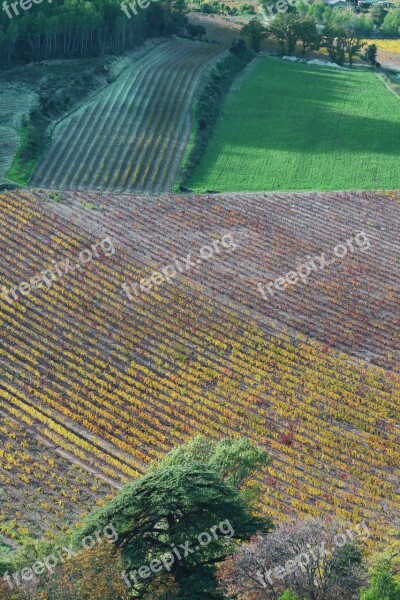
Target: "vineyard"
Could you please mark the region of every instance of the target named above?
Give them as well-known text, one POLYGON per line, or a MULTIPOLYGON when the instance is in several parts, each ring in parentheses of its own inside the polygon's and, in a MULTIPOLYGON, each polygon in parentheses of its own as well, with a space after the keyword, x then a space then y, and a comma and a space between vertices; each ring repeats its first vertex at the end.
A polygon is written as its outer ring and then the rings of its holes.
POLYGON ((47 535, 50 539, 56 530, 66 531, 88 505, 107 498, 110 490, 110 484, 96 477, 81 466, 74 464, 51 444, 44 439, 35 438, 30 430, 23 427, 15 420, 1 412, 0 433, 1 483, 3 491, 1 501, 0 518, 2 522, 2 534, 22 538, 28 534, 36 536, 47 535))
MULTIPOLYGON (((259 318, 272 318, 329 346, 399 371, 400 344, 393 326, 399 327, 397 308, 399 300, 396 273, 397 256, 392 250, 397 238, 398 204, 388 200, 392 194, 361 193, 285 194, 202 196, 156 198, 65 192, 62 203, 52 205, 52 209, 81 228, 89 227, 94 234, 106 231, 130 253, 136 247, 148 264, 160 267, 172 262, 174 258, 198 250, 221 232, 231 232, 238 247, 237 251, 211 260, 204 269, 190 271, 190 280, 207 285, 213 297, 220 302, 229 298, 239 311, 244 306, 259 318), (286 273, 305 261, 307 256, 325 253, 329 258, 335 245, 351 237, 355 231, 364 231, 370 242, 370 248, 350 253, 335 265, 310 276, 308 284, 296 286, 265 300, 257 289, 257 282, 266 282, 286 273), (95 209, 88 212, 84 205, 90 205, 95 209)), ((43 198, 43 193, 37 192, 37 199, 43 198)))
POLYGON ((213 437, 246 435, 270 451, 274 460, 260 476, 266 491, 261 508, 277 520, 294 515, 334 515, 354 521, 367 517, 377 536, 381 535, 381 504, 391 511, 398 508, 399 471, 398 466, 400 376, 398 372, 398 324, 392 316, 399 295, 395 280, 398 249, 395 225, 399 218, 399 197, 394 193, 177 197, 144 198, 62 191, 61 202, 53 203, 47 192, 29 193, 12 191, 0 196, 1 287, 17 285, 52 265, 52 260, 74 259, 80 251, 109 234, 116 248, 115 254, 94 259, 83 267, 11 303, 0 296, 2 338, 0 411, 3 417, 0 434, 11 438, 5 465, 0 467, 0 487, 6 492, 6 516, 13 502, 20 514, 24 500, 13 493, 15 479, 30 483, 30 474, 49 464, 45 477, 68 492, 62 507, 47 484, 35 485, 35 495, 47 516, 28 511, 0 533, 18 540, 22 532, 37 535, 39 526, 48 537, 61 528, 61 513, 68 524, 96 498, 97 503, 124 482, 142 473, 150 460, 161 457, 170 447, 200 432, 213 437), (368 234, 371 244, 368 252, 351 254, 303 286, 294 287, 269 305, 258 296, 257 280, 277 277, 303 261, 305 255, 327 251, 360 229, 368 234), (121 284, 135 281, 230 232, 238 243, 235 251, 220 253, 194 270, 141 295, 126 296, 121 284), (45 444, 50 444, 49 461, 40 455, 45 444), (76 508, 69 505, 74 495, 80 497, 76 508), (34 440, 26 440, 27 429, 34 434, 34 440))
POLYGON ((172 186, 191 127, 190 109, 202 71, 221 53, 217 46, 182 40, 175 40, 158 45, 138 58, 132 57, 131 62, 116 81, 60 122, 53 132, 53 142, 33 175, 32 183, 39 186, 73 189, 86 188, 91 189, 116 190, 121 192, 138 191, 153 192, 168 191, 172 186))

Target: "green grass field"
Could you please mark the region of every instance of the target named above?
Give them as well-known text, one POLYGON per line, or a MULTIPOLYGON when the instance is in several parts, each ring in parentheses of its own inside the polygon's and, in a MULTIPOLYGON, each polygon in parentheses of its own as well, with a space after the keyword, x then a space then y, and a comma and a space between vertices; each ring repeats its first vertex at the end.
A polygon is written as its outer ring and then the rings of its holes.
POLYGON ((276 58, 260 58, 237 88, 231 90, 223 106, 220 117, 199 165, 186 184, 192 190, 244 191, 362 189, 387 189, 400 187, 400 98, 386 88, 382 80, 372 72, 344 71, 291 63, 276 58))

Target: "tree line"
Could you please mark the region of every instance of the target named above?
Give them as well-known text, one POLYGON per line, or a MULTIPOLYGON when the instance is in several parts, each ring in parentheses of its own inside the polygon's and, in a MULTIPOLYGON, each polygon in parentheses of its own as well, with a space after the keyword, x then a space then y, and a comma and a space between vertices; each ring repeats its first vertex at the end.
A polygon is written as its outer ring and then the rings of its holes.
POLYGON ((294 3, 290 0, 282 0, 278 3, 273 0, 260 0, 266 15, 271 16, 278 13, 295 12, 300 15, 311 15, 318 24, 326 26, 341 26, 354 31, 363 37, 400 37, 400 7, 390 2, 385 3, 381 2, 369 5, 353 0, 349 2, 347 8, 333 8, 322 0, 316 0, 312 2, 308 0, 298 0, 294 3))
POLYGON ((55 0, 34 5, 27 11, 22 10, 17 2, 14 10, 6 1, 0 13, 0 64, 27 63, 57 58, 84 57, 92 56, 107 52, 117 54, 128 48, 142 43, 146 38, 156 36, 168 36, 181 30, 185 25, 185 0, 161 0, 152 3, 145 9, 138 9, 136 14, 129 19, 123 10, 121 0, 92 0, 88 3, 84 0, 55 0))
MULTIPOLYGON (((356 0, 352 1, 347 8, 333 8, 325 3, 321 0, 311 3, 306 0, 298 0, 295 5, 295 9, 298 14, 308 14, 314 17, 317 22, 322 25, 335 26, 342 26, 352 29, 363 36, 398 38, 400 34, 400 6, 395 7, 393 3, 385 3, 381 2, 368 6, 368 8, 362 8, 363 2, 356 4, 356 0), (391 8, 387 7, 391 4, 391 8)), ((264 7, 270 0, 263 0, 264 7)))
MULTIPOLYGON (((307 52, 326 48, 332 61, 339 65, 344 65, 346 57, 351 67, 355 57, 366 44, 357 31, 341 26, 325 26, 320 33, 315 20, 311 15, 302 15, 292 12, 277 14, 265 27, 257 18, 253 19, 241 28, 241 36, 247 38, 250 46, 255 52, 259 52, 262 40, 271 34, 278 42, 282 55, 293 55, 299 43, 301 50, 303 58, 307 52)), ((376 45, 370 45, 375 47, 375 51, 367 53, 366 58, 372 65, 379 66, 376 60, 376 45)))
POLYGON ((372 534, 366 522, 344 523, 332 516, 324 518, 311 517, 275 523, 267 515, 257 515, 263 492, 259 483, 260 469, 269 464, 271 456, 245 438, 212 442, 200 436, 173 450, 162 460, 152 464, 141 478, 126 485, 113 499, 91 513, 72 535, 49 542, 28 541, 24 547, 0 557, 0 593, 3 600, 125 600, 132 598, 156 600, 399 600, 400 592, 398 573, 400 562, 399 521, 388 515, 388 528, 392 528, 392 546, 374 557, 367 553, 366 541, 372 534), (61 562, 61 547, 67 555, 61 562))

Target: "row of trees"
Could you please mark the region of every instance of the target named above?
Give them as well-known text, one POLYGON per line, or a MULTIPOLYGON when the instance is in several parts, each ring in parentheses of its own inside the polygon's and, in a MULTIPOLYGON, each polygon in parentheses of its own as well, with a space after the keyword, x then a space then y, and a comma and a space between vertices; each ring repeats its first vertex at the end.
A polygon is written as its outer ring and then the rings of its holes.
POLYGON ((368 569, 362 539, 370 532, 364 523, 350 535, 344 524, 336 520, 312 518, 284 523, 274 527, 269 517, 255 517, 255 508, 262 500, 256 478, 261 467, 269 463, 269 456, 245 439, 210 442, 201 436, 169 453, 164 460, 151 466, 142 478, 125 486, 116 498, 91 514, 71 538, 52 545, 37 543, 28 545, 13 557, 0 561, 0 573, 13 583, 11 572, 27 568, 55 551, 53 546, 73 549, 72 556, 47 574, 41 574, 13 590, 5 583, 0 591, 5 600, 123 600, 140 597, 145 600, 218 600, 239 598, 243 600, 399 600, 400 584, 392 574, 390 559, 377 564, 368 583, 368 569), (114 529, 111 544, 103 543, 98 533, 110 528, 114 529), (81 550, 88 538, 97 540, 92 548, 81 550), (282 576, 283 563, 287 572, 282 576))
MULTIPOLYGON (((358 35, 366 37, 376 34, 386 37, 400 37, 400 8, 388 8, 381 4, 375 4, 367 9, 362 9, 352 4, 347 8, 333 8, 321 0, 311 3, 306 0, 298 0, 294 6, 287 9, 301 15, 309 15, 315 18, 318 24, 336 27, 339 26, 354 30, 358 35)), ((271 0, 262 0, 263 5, 269 14, 268 8, 271 6, 271 0)))
POLYGON ((106 52, 119 53, 125 49, 139 44, 148 37, 162 35, 170 35, 185 28, 185 0, 162 0, 152 3, 145 9, 137 8, 137 13, 130 18, 121 10, 121 0, 92 0, 88 3, 84 0, 54 0, 33 5, 28 11, 24 11, 16 4, 17 15, 10 6, 0 12, 0 63, 18 62, 23 63, 51 59, 59 57, 85 57, 106 52))
POLYGON ((396 8, 398 9, 390 10, 385 16, 380 29, 380 33, 388 37, 396 38, 400 37, 400 8, 396 8))
POLYGON ((356 55, 366 44, 356 32, 340 27, 326 26, 321 34, 319 33, 315 19, 308 15, 303 16, 295 13, 277 14, 266 27, 257 19, 253 19, 241 29, 241 35, 247 38, 252 49, 258 53, 262 40, 269 35, 275 37, 279 44, 282 54, 291 55, 295 52, 297 44, 300 45, 303 58, 307 52, 320 49, 322 47, 326 48, 332 61, 342 66, 347 58, 351 66, 356 55))

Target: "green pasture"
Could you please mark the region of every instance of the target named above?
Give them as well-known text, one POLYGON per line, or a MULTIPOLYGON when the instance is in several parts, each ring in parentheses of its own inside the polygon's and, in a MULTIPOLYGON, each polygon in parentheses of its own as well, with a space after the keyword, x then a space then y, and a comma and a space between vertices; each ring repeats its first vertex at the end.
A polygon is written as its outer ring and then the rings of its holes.
POLYGON ((225 101, 219 118, 204 155, 186 183, 187 188, 197 191, 216 190, 220 191, 323 190, 356 189, 387 189, 400 187, 400 98, 386 87, 382 78, 371 71, 343 70, 292 63, 275 58, 261 57, 238 85, 234 84, 225 101))

